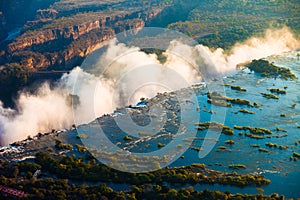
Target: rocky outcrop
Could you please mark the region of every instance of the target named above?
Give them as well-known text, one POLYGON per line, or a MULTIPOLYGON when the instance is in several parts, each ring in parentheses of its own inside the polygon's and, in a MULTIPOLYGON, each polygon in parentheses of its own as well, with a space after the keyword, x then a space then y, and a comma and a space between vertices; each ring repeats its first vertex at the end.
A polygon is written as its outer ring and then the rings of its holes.
POLYGON ((36 71, 37 69, 41 69, 45 67, 43 66, 49 66, 50 64, 49 60, 42 54, 38 52, 26 51, 22 51, 20 52, 16 52, 13 57, 14 61, 18 63, 21 63, 24 68, 28 69, 28 71, 36 71))
POLYGON ((9 31, 22 26, 21 35, 11 41, 7 41, 2 44, 0 52, 0 96, 9 96, 5 103, 12 104, 10 97, 16 96, 18 91, 23 87, 32 83, 40 79, 52 79, 59 78, 60 74, 54 75, 51 72, 49 76, 35 72, 45 70, 55 70, 62 71, 71 69, 76 66, 81 65, 85 57, 95 49, 107 44, 107 40, 112 37, 117 33, 132 29, 142 29, 145 25, 145 23, 155 17, 161 10, 162 6, 155 3, 161 0, 148 0, 154 3, 148 5, 145 9, 141 5, 141 1, 121 1, 117 0, 109 1, 78 1, 73 9, 69 10, 69 4, 73 1, 63 1, 68 4, 64 8, 55 4, 61 0, 49 0, 45 1, 37 0, 2 0, 6 3, 0 5, 0 12, 5 7, 4 12, 5 22, 13 26, 4 26, 9 31), (33 10, 19 11, 26 8, 31 2, 34 6, 33 10))
MULTIPOLYGON (((40 45, 54 40, 67 39, 76 40, 81 36, 88 33, 93 30, 106 27, 110 27, 114 29, 118 32, 139 27, 143 27, 146 23, 143 21, 149 20, 157 15, 162 9, 156 9, 152 11, 144 13, 128 13, 116 15, 103 15, 96 20, 65 27, 52 29, 50 28, 28 31, 19 37, 15 41, 8 45, 8 52, 11 53, 25 49, 28 49, 35 45, 40 45), (126 19, 133 15, 136 15, 140 17, 135 19, 126 19)), ((49 13, 55 13, 55 11, 47 11, 49 13)), ((46 11, 40 11, 42 13, 46 11)))
POLYGON ((76 39, 80 36, 100 27, 99 25, 99 21, 98 20, 93 22, 89 22, 77 25, 76 26, 66 27, 62 29, 49 29, 38 31, 27 32, 20 37, 14 42, 8 45, 8 49, 9 53, 16 52, 14 51, 19 51, 32 46, 42 44, 51 41, 61 39, 76 39))
POLYGON ((55 19, 58 13, 56 10, 52 9, 39 9, 38 11, 37 9, 36 19, 39 20, 50 20, 48 19, 52 20, 55 19))
POLYGON ((84 35, 79 39, 71 43, 68 47, 63 50, 59 52, 55 52, 48 58, 51 58, 52 64, 51 62, 51 67, 55 69, 72 69, 74 66, 82 64, 81 63, 87 55, 93 51, 93 50, 104 42, 113 37, 115 34, 114 30, 110 28, 101 28, 92 31, 87 34, 84 35))
MULTIPOLYGON (((127 20, 118 22, 114 25, 115 28, 106 27, 102 28, 97 27, 88 32, 81 32, 81 36, 73 40, 66 46, 57 51, 48 52, 41 54, 36 52, 30 51, 16 51, 12 58, 15 62, 22 63, 28 70, 33 71, 50 68, 55 69, 72 69, 75 65, 80 65, 84 58, 96 48, 102 45, 104 41, 106 41, 114 36, 116 32, 120 32, 132 29, 140 29, 144 27, 144 22, 139 19, 135 19, 131 20, 127 20)), ((78 32, 81 31, 79 27, 78 32)), ((90 29, 93 26, 89 26, 90 29)))
POLYGON ((113 27, 114 27, 115 32, 117 33, 129 30, 136 29, 138 30, 143 28, 145 26, 145 22, 143 20, 139 19, 134 19, 132 20, 120 21, 115 23, 113 27))
POLYGON ((5 59, 13 64, 19 65, 29 72, 37 71, 43 69, 71 69, 76 66, 81 64, 85 57, 97 47, 103 45, 105 41, 112 37, 117 33, 123 32, 129 30, 139 30, 143 28, 146 22, 150 20, 160 13, 162 9, 158 7, 150 9, 144 10, 142 8, 125 10, 119 10, 112 12, 101 11, 85 13, 79 13, 66 17, 60 17, 58 12, 53 9, 46 9, 38 10, 34 21, 27 22, 22 34, 9 44, 6 49, 5 59))
POLYGON ((156 8, 158 9, 155 9, 149 12, 150 13, 142 14, 141 18, 146 22, 157 16, 162 10, 161 8, 156 8))

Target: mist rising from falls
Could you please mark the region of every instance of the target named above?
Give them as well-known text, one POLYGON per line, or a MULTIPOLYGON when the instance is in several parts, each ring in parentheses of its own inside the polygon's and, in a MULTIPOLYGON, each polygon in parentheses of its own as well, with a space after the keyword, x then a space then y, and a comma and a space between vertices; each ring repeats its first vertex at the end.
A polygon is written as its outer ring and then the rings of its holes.
POLYGON ((45 83, 39 88, 35 94, 29 94, 25 92, 20 92, 19 97, 16 101, 17 110, 6 108, 5 109, 0 101, 0 144, 4 145, 12 142, 24 139, 30 135, 35 135, 39 132, 43 133, 56 129, 70 128, 74 121, 74 119, 76 124, 87 123, 100 116, 106 113, 111 113, 118 106, 123 106, 136 103, 140 97, 153 97, 158 92, 174 90, 187 85, 180 85, 177 80, 170 79, 168 87, 164 87, 164 85, 155 84, 164 81, 166 69, 170 69, 179 74, 189 85, 216 77, 231 74, 235 72, 237 64, 296 49, 300 47, 300 43, 287 28, 277 30, 267 30, 265 36, 261 38, 251 38, 245 42, 236 44, 227 55, 223 49, 212 50, 205 46, 199 45, 192 47, 173 40, 164 55, 167 61, 162 65, 155 54, 146 54, 136 47, 128 47, 123 44, 119 44, 114 41, 111 42, 107 50, 97 62, 102 66, 107 66, 106 71, 96 70, 93 74, 78 67, 75 68, 68 74, 63 75, 56 88, 50 89, 49 84, 45 83), (152 77, 154 84, 152 85, 143 86, 144 88, 136 89, 136 83, 147 77, 152 77), (152 65, 159 66, 156 70, 145 73, 135 70, 143 66, 147 66, 152 65), (69 94, 77 95, 79 98, 79 105, 74 106, 70 103, 69 94), (131 91, 135 88, 135 92, 128 96, 126 91, 131 91), (134 77, 128 75, 133 71, 136 73, 134 77), (117 81, 121 79, 123 80, 122 85, 117 81))

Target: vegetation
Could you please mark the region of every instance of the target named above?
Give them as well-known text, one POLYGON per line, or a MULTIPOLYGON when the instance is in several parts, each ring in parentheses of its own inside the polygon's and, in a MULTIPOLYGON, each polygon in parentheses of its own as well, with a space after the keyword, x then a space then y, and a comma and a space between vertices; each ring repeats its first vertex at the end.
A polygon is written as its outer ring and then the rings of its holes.
POLYGON ((225 102, 227 101, 223 100, 219 100, 213 99, 209 99, 206 101, 210 104, 212 104, 216 106, 227 107, 232 107, 232 105, 225 102))
POLYGON ((272 131, 269 130, 265 128, 261 128, 246 126, 236 126, 235 124, 234 129, 239 130, 249 131, 250 133, 258 135, 272 134, 272 131))
POLYGON ((278 146, 278 145, 270 142, 266 142, 265 145, 268 147, 272 147, 277 148, 278 146))
POLYGON ((248 137, 252 138, 253 139, 264 139, 264 136, 254 135, 250 133, 245 133, 245 136, 248 137))
POLYGON ((142 137, 151 136, 153 134, 150 132, 138 132, 138 134, 142 137))
POLYGON ((210 1, 197 1, 197 7, 192 10, 189 15, 187 20, 181 20, 168 26, 170 28, 182 32, 196 39, 200 43, 208 46, 214 48, 220 47, 228 50, 237 42, 241 42, 254 35, 259 36, 268 28, 279 28, 285 26, 290 26, 297 35, 299 34, 300 26, 297 20, 300 16, 299 11, 300 5, 298 1, 256 1, 252 0, 248 1, 240 1, 236 0, 230 1, 222 1, 212 0, 210 1))
POLYGON ((62 141, 63 140, 57 139, 55 141, 55 148, 58 150, 72 150, 73 148, 74 147, 70 144, 63 144, 62 141))
POLYGON ((272 99, 279 99, 278 96, 277 96, 273 94, 261 93, 265 98, 272 99))
POLYGON ((11 63, 13 64, 8 64, 4 67, 0 65, 0 95, 2 98, 8 96, 6 95, 11 96, 15 95, 14 92, 17 92, 23 85, 28 83, 28 80, 30 76, 27 72, 28 71, 25 66, 20 66, 22 65, 15 63, 11 63))
POLYGON ((235 86, 228 84, 224 84, 224 86, 229 87, 233 90, 242 91, 246 92, 248 90, 244 88, 243 88, 240 86, 235 86))
POLYGON ((256 102, 255 103, 254 101, 253 106, 258 108, 258 107, 262 106, 256 102))
POLYGON ((261 152, 269 153, 270 151, 266 149, 262 148, 257 149, 261 152))
POLYGON ((300 158, 300 153, 294 152, 293 151, 293 156, 296 157, 300 158))
POLYGON ((281 145, 280 145, 279 148, 281 150, 285 150, 289 147, 281 145))
POLYGON ((226 150, 227 148, 228 147, 222 146, 218 146, 218 150, 226 150))
POLYGON ((82 145, 76 144, 76 146, 77 150, 81 153, 83 153, 87 151, 87 148, 86 147, 82 145))
POLYGON ((225 143, 231 145, 235 144, 234 140, 229 140, 225 141, 225 143))
POLYGON ((196 129, 201 131, 206 130, 208 129, 218 131, 222 131, 220 132, 226 135, 233 135, 234 133, 234 131, 229 127, 219 123, 215 122, 204 122, 202 123, 200 122, 196 124, 196 129))
POLYGON ((164 147, 166 145, 159 142, 157 144, 158 148, 164 147))
POLYGON ((127 141, 129 141, 133 140, 132 137, 131 137, 128 135, 126 135, 126 137, 125 135, 123 139, 127 141))
POLYGON ((232 104, 243 105, 251 106, 252 107, 253 106, 249 100, 244 100, 237 98, 235 99, 229 98, 226 100, 232 103, 232 104))
POLYGON ((191 147, 191 149, 199 152, 201 149, 200 147, 191 147))
POLYGON ((233 104, 240 105, 246 105, 252 107, 256 106, 258 104, 254 105, 253 103, 253 106, 249 100, 245 100, 237 98, 230 98, 222 95, 216 92, 211 92, 213 93, 208 92, 207 95, 208 99, 208 103, 212 103, 212 104, 226 107, 230 107, 233 105, 225 103, 228 102, 229 102, 233 104))
MULTIPOLYGON (((191 186, 187 188, 176 189, 172 189, 168 186, 164 185, 150 184, 132 185, 130 190, 122 191, 116 191, 109 187, 105 184, 101 184, 96 186, 89 186, 85 184, 80 185, 70 184, 68 180, 64 179, 56 179, 50 178, 34 180, 34 179, 24 181, 18 184, 13 182, 13 180, 1 176, 0 184, 6 181, 8 186, 15 188, 22 188, 25 192, 29 194, 28 199, 72 199, 76 200, 87 199, 128 199, 132 200, 139 199, 166 199, 173 199, 177 200, 186 199, 184 200, 193 199, 203 199, 207 200, 212 199, 226 199, 230 200, 243 199, 250 199, 279 200, 285 198, 275 193, 269 196, 265 196, 261 194, 252 195, 232 194, 228 192, 212 191, 207 190, 199 191, 196 190, 191 186)), ((4 199, 10 199, 9 197, 4 199)))
POLYGON ((246 89, 239 86, 230 86, 231 89, 239 91, 248 91, 246 89))
MULTIPOLYGON (((250 185, 257 186, 265 185, 270 182, 259 175, 241 175, 234 173, 224 173, 207 169, 205 165, 194 165, 183 167, 162 169, 155 172, 140 174, 130 174, 117 171, 97 163, 86 150, 84 146, 76 144, 75 148, 83 158, 67 155, 56 155, 54 151, 37 153, 35 163, 25 162, 8 163, 0 161, 0 184, 22 189, 30 194, 30 198, 37 199, 47 198, 54 199, 173 199, 283 199, 277 194, 270 196, 232 194, 206 190, 199 192, 190 187, 176 190, 163 185, 163 183, 195 184, 199 183, 235 185, 242 187, 250 185), (124 191, 115 191, 103 184, 99 186, 76 185, 71 183, 78 181, 96 181, 134 184, 131 189, 124 191), (41 177, 37 178, 32 177, 33 173, 40 168, 46 177, 58 177, 57 179, 41 177)), ((209 47, 222 47, 228 49, 235 43, 251 36, 260 34, 265 28, 272 27, 292 26, 294 30, 299 30, 299 3, 295 1, 239 1, 235 0, 231 1, 175 1, 177 6, 170 6, 164 10, 173 14, 167 14, 168 18, 164 18, 164 24, 175 22, 167 27, 184 32, 209 47)), ((136 5, 150 11, 153 6, 163 6, 172 4, 173 0, 146 1, 142 0, 134 1, 124 1, 128 10, 120 12, 120 7, 123 1, 86 1, 62 0, 56 2, 53 6, 59 13, 56 19, 38 24, 35 28, 39 26, 38 30, 29 27, 24 34, 18 40, 28 36, 35 36, 41 31, 48 29, 59 30, 76 28, 81 23, 102 19, 103 13, 106 18, 111 13, 120 17, 124 15, 130 18, 134 17, 135 12, 144 15, 140 9, 135 9, 136 5), (109 7, 109 13, 100 11, 109 7)), ((52 59, 56 59, 57 55, 78 51, 84 52, 95 43, 102 33, 96 34, 87 34, 77 39, 69 37, 63 46, 56 46, 55 42, 48 43, 43 46, 34 46, 35 50, 41 51, 44 55, 22 55, 22 58, 7 56, 15 63, 5 65, 0 72, 0 86, 8 83, 13 86, 23 85, 28 82, 28 58, 34 57, 37 61, 44 56, 52 59), (92 42, 86 44, 87 38, 92 42)), ((254 62, 249 68, 263 76, 287 79, 297 78, 289 69, 276 67, 272 64, 254 62)), ((235 105, 243 105, 253 107, 259 107, 258 103, 251 104, 250 100, 236 99, 212 94, 207 101, 214 105, 228 107, 235 105)), ((271 131, 262 128, 242 127, 235 126, 235 129, 244 131, 247 138, 263 139, 267 134, 270 138, 271 131)), ((233 129, 222 124, 205 122, 197 125, 199 131, 206 130, 210 128, 227 135, 234 135, 233 129)), ((71 144, 65 144, 60 140, 55 140, 55 148, 59 150, 69 150, 74 148, 71 144)), ((242 163, 228 166, 233 169, 246 168, 242 163)), ((270 93, 285 94, 285 90, 275 89, 270 89, 270 93)), ((246 91, 246 89, 239 86, 230 86, 231 90, 246 91)), ((165 62, 165 58, 162 52, 156 52, 161 62, 165 62)), ((268 142, 265 146, 275 148, 279 145, 268 142)), ((241 108, 238 112, 253 114, 255 113, 241 108)), ((62 60, 62 67, 66 68, 64 58, 59 57, 57 61, 62 60)), ((278 97, 272 94, 261 94, 268 98, 278 97)), ((226 140, 225 144, 234 145, 234 140, 226 140)), ((127 141, 133 140, 127 134, 123 139, 127 141)), ((294 159, 299 158, 299 153, 293 152, 294 159)), ((218 150, 226 150, 226 146, 219 146, 218 150)), ((78 135, 77 139, 84 139, 85 135, 78 135)), ((164 147, 163 143, 157 143, 157 147, 164 147)), ((200 151, 200 147, 192 147, 193 150, 200 151)), ((269 151, 260 147, 259 151, 267 152, 269 151)), ((147 136, 147 133, 138 133, 142 136, 147 136)), ((278 146, 283 150, 288 146, 278 146)), ((256 148, 261 145, 251 145, 256 148)), ((132 23, 126 25, 130 27, 132 23)), ((51 61, 57 64, 55 60, 51 61)))
POLYGON ((268 90, 272 93, 282 94, 286 94, 286 90, 281 90, 277 88, 272 88, 268 90))
POLYGON ((250 114, 254 114, 256 113, 252 111, 248 111, 247 109, 240 109, 239 112, 244 113, 250 114))
POLYGON ((276 131, 287 132, 289 131, 286 130, 278 127, 277 126, 276 131))
POLYGON ((246 165, 242 164, 233 164, 229 165, 229 168, 236 169, 246 169, 247 168, 246 165))
POLYGON ((293 79, 292 80, 297 78, 290 70, 290 69, 282 67, 278 67, 273 64, 268 62, 268 61, 261 59, 259 60, 254 60, 250 63, 246 65, 250 70, 260 74, 263 76, 268 77, 272 77, 276 78, 278 77, 286 80, 291 79, 293 79))
POLYGON ((86 134, 79 134, 75 137, 78 139, 85 139, 86 138, 86 134))
POLYGON ((61 155, 57 157, 53 157, 46 152, 39 152, 36 156, 35 162, 40 165, 42 170, 54 174, 59 178, 60 178, 84 181, 107 181, 109 180, 116 183, 125 183, 138 185, 148 183, 160 183, 164 182, 171 183, 193 184, 200 183, 207 183, 212 184, 216 183, 220 184, 231 185, 242 187, 249 185, 257 185, 255 186, 270 184, 269 180, 265 179, 261 176, 255 175, 243 175, 220 172, 208 169, 204 164, 194 164, 190 166, 171 168, 160 169, 160 170, 153 172, 137 174, 118 171, 101 164, 97 164, 93 162, 84 163, 81 157, 75 158, 71 156, 61 155))

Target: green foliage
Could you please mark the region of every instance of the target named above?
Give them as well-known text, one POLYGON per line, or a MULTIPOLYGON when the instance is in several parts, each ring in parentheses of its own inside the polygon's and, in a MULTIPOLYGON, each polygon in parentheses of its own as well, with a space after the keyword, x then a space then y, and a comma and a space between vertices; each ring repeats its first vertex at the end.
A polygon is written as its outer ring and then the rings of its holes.
MULTIPOLYGON (((175 183, 189 184, 204 183, 212 184, 216 183, 243 187, 249 185, 261 186, 269 184, 270 181, 258 175, 240 175, 236 173, 221 173, 214 170, 208 170, 204 164, 194 164, 190 166, 174 168, 167 168, 152 172, 140 174, 126 173, 115 170, 101 164, 84 163, 82 158, 74 158, 73 156, 59 155, 55 156, 51 155, 46 152, 39 152, 36 156, 35 163, 26 162, 22 162, 14 164, 3 161, 0 162, 0 185, 3 185, 20 189, 29 194, 29 199, 94 199, 98 198, 107 199, 206 199, 215 198, 228 199, 235 197, 218 191, 210 191, 206 190, 199 192, 195 191, 192 186, 180 189, 172 189, 162 184, 164 182, 172 184, 175 183), (85 184, 79 185, 71 184, 67 179, 86 181, 111 181, 117 183, 121 183, 133 184, 130 190, 122 191, 115 191, 104 184, 93 186, 89 186, 85 184), (54 175, 58 178, 45 178, 32 179, 32 171, 39 169, 51 176, 54 175), (24 176, 23 181, 18 182, 16 178, 22 176, 21 173, 26 172, 31 176, 24 176)), ((276 199, 279 195, 275 194, 271 196, 276 199)), ((263 199, 271 199, 268 195, 263 199)))
POLYGON ((132 136, 131 138, 129 135, 125 135, 127 136, 124 136, 123 140, 130 141, 132 140, 132 136))
POLYGON ((70 144, 63 144, 62 141, 63 140, 57 139, 55 141, 55 148, 58 150, 72 150, 73 148, 74 147, 70 144))
POLYGON ((78 139, 85 139, 86 138, 86 134, 79 134, 75 137, 78 139))
POLYGON ((277 148, 278 146, 278 145, 270 142, 266 142, 265 144, 266 146, 271 148, 272 147, 277 148))
POLYGON ((252 138, 253 139, 264 139, 264 136, 256 135, 254 135, 250 133, 245 133, 245 136, 248 137, 252 138))
POLYGON ((268 90, 272 93, 282 94, 286 94, 286 90, 281 90, 277 88, 272 88, 268 90))
POLYGON ((281 145, 280 145, 279 148, 281 150, 285 150, 289 147, 281 145))
POLYGON ((266 149, 262 148, 257 149, 261 152, 269 153, 270 151, 266 149))
POLYGON ((231 145, 235 144, 234 140, 229 140, 225 141, 225 143, 231 145))
POLYGON ((248 109, 240 109, 239 112, 244 113, 251 114, 255 114, 255 112, 247 110, 248 109))
POLYGON ((246 165, 242 164, 233 164, 229 165, 229 168, 236 169, 246 169, 247 168, 246 165))
POLYGON ((272 131, 269 130, 265 128, 261 128, 246 126, 238 126, 236 125, 235 124, 234 129, 239 130, 249 131, 250 133, 258 135, 272 134, 272 131))
POLYGON ((228 147, 222 146, 218 146, 218 150, 226 150, 227 148, 228 147))
POLYGON ((298 36, 300 31, 300 26, 297 19, 300 17, 299 11, 300 5, 299 1, 288 0, 286 1, 257 1, 253 0, 245 1, 234 0, 232 1, 219 1, 215 0, 205 1, 196 1, 198 6, 191 11, 187 20, 181 20, 167 26, 170 28, 182 32, 196 39, 200 43, 215 48, 221 47, 221 48, 229 50, 236 42, 241 42, 254 35, 260 35, 268 28, 280 28, 284 26, 292 27, 291 28, 298 36))
POLYGON ((233 90, 242 91, 248 91, 246 89, 239 86, 231 86, 229 87, 233 90))
POLYGON ((272 94, 262 93, 261 93, 263 97, 270 99, 279 99, 278 96, 272 94))
POLYGON ((158 148, 164 147, 166 145, 159 142, 157 144, 158 148))
POLYGON ((220 106, 232 107, 231 106, 230 104, 226 104, 226 102, 230 102, 231 104, 240 105, 246 105, 252 107, 256 106, 254 103, 253 106, 249 100, 245 100, 237 98, 230 98, 222 95, 216 92, 211 92, 213 93, 208 92, 207 95, 208 99, 208 103, 212 103, 216 102, 218 103, 213 105, 218 105, 220 103, 219 107, 220 106))
POLYGON ((234 131, 229 127, 219 123, 215 122, 206 122, 200 123, 200 122, 196 124, 196 129, 201 131, 206 130, 208 129, 218 131, 222 131, 220 132, 226 135, 233 135, 234 133, 234 131))
POLYGON ((76 146, 77 150, 81 153, 83 153, 87 151, 87 148, 86 147, 82 145, 76 144, 76 146))
POLYGON ((300 158, 300 154, 296 152, 293 152, 293 156, 296 157, 300 158))
POLYGON ((274 64, 268 62, 268 61, 261 59, 257 60, 254 60, 250 63, 245 65, 250 69, 250 70, 261 74, 262 76, 269 77, 274 77, 274 78, 278 77, 286 80, 291 79, 293 79, 292 80, 297 78, 290 70, 290 69, 282 67, 275 66, 274 64))
POLYGON ((1 85, 20 86, 25 84, 26 82, 27 84, 28 76, 30 75, 28 75, 26 67, 19 65, 21 64, 14 63, 10 63, 12 64, 8 64, 0 70, 0 85, 1 85))
POLYGON ((182 167, 161 169, 153 172, 137 174, 121 172, 110 168, 101 164, 84 163, 81 158, 74 158, 71 156, 60 156, 56 159, 52 156, 45 152, 39 152, 36 156, 36 163, 42 166, 42 170, 47 171, 54 174, 60 178, 70 178, 74 180, 89 181, 105 181, 110 180, 117 183, 127 183, 137 185, 148 183, 159 183, 163 182, 174 183, 188 183, 192 184, 201 183, 208 183, 212 184, 217 183, 227 185, 234 185, 242 187, 249 185, 264 185, 269 184, 270 181, 260 176, 243 175, 222 173, 207 169, 204 164, 196 164, 189 166, 182 167), (218 174, 218 178, 214 177, 218 174))

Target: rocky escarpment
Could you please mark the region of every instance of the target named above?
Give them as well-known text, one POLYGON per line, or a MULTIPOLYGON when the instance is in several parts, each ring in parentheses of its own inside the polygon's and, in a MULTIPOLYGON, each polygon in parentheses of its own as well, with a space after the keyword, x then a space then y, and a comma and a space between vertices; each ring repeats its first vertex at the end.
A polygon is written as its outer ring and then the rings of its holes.
POLYGON ((70 69, 76 65, 80 65, 82 60, 96 47, 101 43, 106 40, 113 37, 116 33, 132 29, 140 29, 144 27, 145 23, 142 19, 139 18, 123 20, 120 16, 106 17, 100 20, 84 23, 66 28, 53 30, 49 29, 43 30, 36 33, 27 33, 20 37, 13 43, 9 44, 8 49, 9 54, 13 54, 11 59, 20 63, 28 69, 33 70, 33 68, 40 69, 45 69, 49 67, 63 69, 70 69), (31 54, 27 53, 31 51, 31 54))
POLYGON ((114 36, 114 34, 128 30, 135 29, 141 29, 145 26, 145 22, 156 16, 161 11, 160 7, 145 11, 141 10, 127 11, 121 11, 110 13, 102 11, 87 13, 80 13, 70 17, 55 19, 58 12, 52 9, 40 10, 38 12, 35 28, 39 22, 42 26, 37 29, 30 28, 28 25, 28 30, 8 45, 6 55, 10 61, 21 63, 22 67, 31 71, 50 68, 53 69, 70 69, 76 65, 80 65, 82 61, 94 48, 98 46, 104 41, 114 36))
POLYGON ((77 39, 78 37, 95 29, 100 28, 99 24, 100 24, 98 20, 93 22, 89 22, 73 26, 67 27, 65 27, 61 29, 48 29, 37 31, 31 31, 27 32, 20 37, 14 42, 8 45, 8 49, 9 53, 13 53, 13 52, 22 50, 26 48, 45 43, 51 41, 55 40, 68 39, 77 39))
MULTIPOLYGON (((95 47, 99 46, 101 42, 110 38, 115 34, 124 31, 132 29, 140 29, 144 27, 146 23, 158 15, 166 5, 162 0, 150 0, 146 2, 142 0, 133 1, 125 0, 99 1, 82 1, 74 2, 66 0, 52 0, 50 6, 46 8, 36 10, 34 19, 26 22, 21 31, 20 35, 12 41, 9 41, 3 49, 0 66, 19 66, 26 71, 31 71, 50 68, 53 69, 57 68, 61 69, 65 68, 69 69, 81 63, 79 61, 90 53, 95 47)), ((25 0, 17 0, 21 2, 25 0)), ((29 0, 33 2, 37 0, 29 0)))
POLYGON ((36 19, 39 20, 49 20, 49 19, 51 20, 56 18, 58 13, 55 9, 39 9, 38 11, 37 9, 36 19))
POLYGON ((51 0, 58 2, 63 2, 64 7, 59 4, 45 8, 36 10, 34 19, 28 20, 23 27, 19 36, 13 40, 2 44, 0 54, 0 96, 13 96, 15 91, 33 82, 38 78, 44 79, 53 78, 52 74, 39 76, 37 72, 43 70, 68 70, 81 64, 86 56, 97 47, 105 45, 105 41, 112 37, 117 33, 133 29, 142 29, 149 20, 151 20, 165 8, 156 2, 163 2, 159 0, 151 0, 147 1, 147 7, 143 6, 146 1, 138 0, 133 2, 128 0, 98 1, 89 2, 81 1, 76 2, 76 6, 72 10, 68 10, 70 1, 64 0, 51 0), (90 6, 94 3, 100 6, 90 6), (84 12, 80 12, 83 8, 84 12))
MULTIPOLYGON (((14 52, 30 48, 35 45, 38 45, 46 43, 50 41, 66 39, 75 40, 81 36, 90 32, 90 31, 106 27, 109 27, 113 29, 117 32, 126 30, 138 27, 140 28, 144 26, 144 21, 149 20, 154 17, 159 13, 161 9, 156 9, 152 11, 147 13, 139 13, 141 12, 131 13, 126 12, 116 15, 112 14, 112 15, 100 13, 91 13, 92 17, 98 19, 91 20, 76 24, 73 24, 69 26, 55 27, 51 27, 52 24, 46 24, 41 28, 37 30, 29 30, 19 37, 15 41, 8 45, 8 51, 10 54, 14 52), (131 18, 135 15, 137 18, 131 18)), ((70 23, 63 18, 52 22, 56 24, 70 23)), ((80 14, 75 18, 85 18, 91 14, 80 14)), ((53 10, 51 14, 53 18, 53 10)), ((40 13, 46 13, 41 11, 40 11, 40 13)), ((76 19, 71 19, 76 21, 76 19)))

